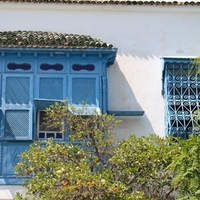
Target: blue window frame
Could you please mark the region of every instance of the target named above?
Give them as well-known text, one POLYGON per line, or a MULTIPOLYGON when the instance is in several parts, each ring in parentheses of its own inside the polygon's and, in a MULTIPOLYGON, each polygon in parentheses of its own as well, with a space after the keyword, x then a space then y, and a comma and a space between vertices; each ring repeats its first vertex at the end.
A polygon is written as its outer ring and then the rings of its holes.
POLYGON ((175 59, 165 58, 164 61, 164 92, 166 116, 165 118, 166 130, 166 135, 173 134, 174 136, 178 136, 183 138, 187 138, 189 133, 196 133, 200 131, 200 123, 199 119, 200 113, 200 76, 197 72, 197 66, 193 66, 192 60, 188 59, 175 59))

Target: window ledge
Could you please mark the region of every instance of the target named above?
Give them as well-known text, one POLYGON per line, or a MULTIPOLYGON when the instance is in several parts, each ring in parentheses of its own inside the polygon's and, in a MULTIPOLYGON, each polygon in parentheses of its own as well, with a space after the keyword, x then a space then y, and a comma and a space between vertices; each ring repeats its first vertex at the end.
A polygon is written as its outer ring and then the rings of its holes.
POLYGON ((112 115, 119 116, 143 116, 144 115, 144 111, 107 111, 107 113, 112 115))

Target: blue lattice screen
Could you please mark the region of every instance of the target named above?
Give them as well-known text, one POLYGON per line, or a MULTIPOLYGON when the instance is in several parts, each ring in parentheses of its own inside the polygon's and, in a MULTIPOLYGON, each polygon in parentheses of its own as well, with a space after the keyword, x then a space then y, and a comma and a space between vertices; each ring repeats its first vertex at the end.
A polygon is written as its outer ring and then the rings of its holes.
POLYGON ((32 95, 31 97, 32 92, 31 81, 31 76, 7 75, 5 75, 3 80, 4 90, 4 94, 3 98, 5 99, 6 106, 2 106, 2 113, 4 117, 3 119, 2 128, 2 139, 31 139, 31 134, 32 130, 31 129, 32 123, 30 123, 32 115, 32 105, 31 101, 32 95))
POLYGON ((63 78, 50 78, 44 77, 39 79, 39 98, 46 99, 51 99, 62 100, 64 98, 63 95, 63 78))
POLYGON ((192 69, 192 65, 190 61, 186 62, 165 62, 165 75, 164 90, 165 94, 166 114, 166 125, 167 131, 166 129, 167 134, 173 134, 176 136, 180 136, 187 139, 187 135, 193 132, 199 132, 200 130, 198 115, 200 115, 199 106, 200 108, 200 76, 195 73, 198 72, 194 69, 192 69))
POLYGON ((6 139, 13 138, 17 139, 21 138, 25 138, 29 137, 30 130, 29 119, 29 110, 6 110, 5 113, 5 125, 4 138, 8 138, 6 139))
POLYGON ((72 78, 72 103, 75 104, 80 104, 84 101, 85 102, 89 105, 94 104, 92 105, 96 105, 96 79, 94 78, 83 78, 75 77, 77 78, 72 78))
POLYGON ((6 85, 5 92, 6 90, 5 97, 5 102, 8 104, 29 104, 30 100, 30 77, 6 77, 6 85))

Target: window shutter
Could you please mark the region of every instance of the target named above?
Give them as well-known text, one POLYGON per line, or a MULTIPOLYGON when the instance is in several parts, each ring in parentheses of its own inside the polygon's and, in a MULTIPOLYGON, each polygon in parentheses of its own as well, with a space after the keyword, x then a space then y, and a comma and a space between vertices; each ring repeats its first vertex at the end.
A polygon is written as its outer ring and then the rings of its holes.
POLYGON ((95 76, 89 76, 85 77, 81 76, 71 76, 70 79, 70 92, 69 97, 70 103, 71 103, 75 106, 80 107, 83 102, 87 104, 88 107, 92 107, 94 108, 98 107, 99 108, 99 85, 99 77, 95 76))
POLYGON ((47 76, 41 76, 38 81, 39 85, 38 97, 41 99, 49 99, 64 100, 62 99, 66 98, 66 92, 64 92, 64 88, 66 88, 66 80, 64 76, 51 77, 47 76))
POLYGON ((4 116, 3 127, 3 132, 2 139, 6 139, 10 140, 15 139, 32 139, 32 107, 33 109, 32 102, 32 76, 28 76, 14 75, 5 75, 3 78, 3 93, 2 112, 5 117, 4 116))

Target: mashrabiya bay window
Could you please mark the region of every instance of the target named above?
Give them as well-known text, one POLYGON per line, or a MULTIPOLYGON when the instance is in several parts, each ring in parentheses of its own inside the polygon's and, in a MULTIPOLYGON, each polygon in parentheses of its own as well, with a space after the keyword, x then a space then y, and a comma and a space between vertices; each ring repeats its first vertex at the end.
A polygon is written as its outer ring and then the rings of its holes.
POLYGON ((103 113, 107 112, 107 67, 113 64, 116 56, 117 49, 112 46, 97 39, 94 39, 89 36, 76 35, 46 32, 20 31, 12 32, 0 32, 0 91, 2 95, 1 103, 0 144, 1 151, 0 166, 0 184, 13 184, 21 182, 14 177, 14 167, 19 159, 19 154, 27 149, 32 141, 36 139, 46 139, 52 137, 56 140, 60 140, 64 141, 68 139, 64 134, 55 129, 47 130, 43 123, 44 119, 44 109, 55 102, 68 98, 69 103, 75 107, 80 108, 83 101, 87 103, 89 110, 99 110, 103 113))
POLYGON ((194 133, 200 133, 200 74, 198 74, 198 66, 193 64, 193 59, 187 58, 189 59, 183 58, 164 58, 163 84, 163 88, 165 103, 165 113, 166 135, 171 134, 183 138, 187 138, 189 134, 194 133))

